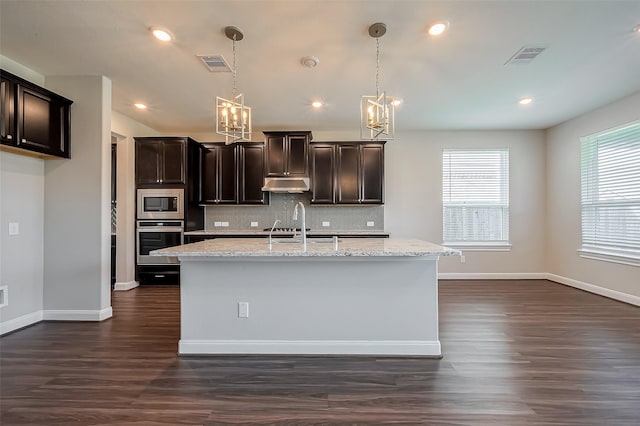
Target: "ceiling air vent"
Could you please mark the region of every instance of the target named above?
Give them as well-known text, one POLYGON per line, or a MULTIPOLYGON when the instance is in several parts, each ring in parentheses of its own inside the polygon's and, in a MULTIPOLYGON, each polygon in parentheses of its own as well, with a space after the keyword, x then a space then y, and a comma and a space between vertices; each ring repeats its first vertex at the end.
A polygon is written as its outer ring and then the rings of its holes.
POLYGON ((546 46, 537 45, 535 46, 525 46, 520 49, 513 55, 509 59, 504 65, 506 66, 513 65, 523 65, 528 64, 532 61, 546 49, 546 46))
POLYGON ((231 72, 231 69, 226 61, 222 55, 197 55, 207 68, 210 72, 231 72))

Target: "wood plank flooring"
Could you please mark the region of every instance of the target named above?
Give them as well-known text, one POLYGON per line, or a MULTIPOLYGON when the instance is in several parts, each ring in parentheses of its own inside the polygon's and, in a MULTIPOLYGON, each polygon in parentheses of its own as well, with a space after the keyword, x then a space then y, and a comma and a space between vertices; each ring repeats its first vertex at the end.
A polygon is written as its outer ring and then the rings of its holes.
POLYGON ((196 425, 237 424, 375 424, 478 425, 640 425, 640 308, 542 280, 524 281, 441 281, 440 286, 440 327, 444 356, 442 360, 362 357, 283 357, 273 356, 177 357, 179 330, 178 287, 143 287, 113 294, 114 318, 102 323, 44 322, 0 338, 0 425, 196 425))

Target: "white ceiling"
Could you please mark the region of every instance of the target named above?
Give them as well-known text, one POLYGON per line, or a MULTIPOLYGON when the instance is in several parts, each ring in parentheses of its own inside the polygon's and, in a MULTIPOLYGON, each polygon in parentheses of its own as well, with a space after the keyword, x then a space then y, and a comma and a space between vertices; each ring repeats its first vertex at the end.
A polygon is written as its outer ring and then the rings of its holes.
POLYGON ((230 24, 243 30, 245 39, 237 43, 238 85, 254 115, 254 129, 350 130, 359 128, 359 96, 375 94, 375 40, 367 35, 369 24, 386 22, 388 32, 381 39, 381 84, 388 94, 404 99, 396 114, 397 129, 537 129, 551 126, 640 90, 640 35, 631 29, 640 23, 640 1, 356 1, 300 0, 278 1, 170 1, 130 0, 126 1, 0 0, 0 53, 44 75, 105 75, 113 81, 113 109, 169 135, 209 132, 214 128, 213 111, 216 95, 230 97, 232 82, 231 73, 210 73, 195 55, 200 54, 221 54, 231 62, 232 43, 222 32, 230 24), (503 66, 522 45, 544 44, 548 48, 528 66, 503 66), (168 28, 176 37, 174 44, 163 45, 151 37, 147 29, 154 24, 168 28), (450 20, 450 31, 438 39, 425 35, 427 23, 440 19, 450 20), (310 70, 299 63, 305 54, 320 57, 319 66, 310 70), (521 96, 534 96, 535 103, 525 108, 516 103, 521 96), (311 109, 310 102, 319 97, 327 106, 319 111, 311 109), (146 102, 150 108, 143 112, 133 109, 133 102, 146 102))

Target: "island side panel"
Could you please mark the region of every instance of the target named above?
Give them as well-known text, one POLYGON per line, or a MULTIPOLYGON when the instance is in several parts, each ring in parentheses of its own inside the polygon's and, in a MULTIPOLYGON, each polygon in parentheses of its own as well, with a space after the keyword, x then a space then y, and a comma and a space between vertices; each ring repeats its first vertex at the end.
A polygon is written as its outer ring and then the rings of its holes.
POLYGON ((437 257, 378 257, 307 258, 303 257, 237 258, 233 257, 183 258, 181 262, 181 338, 179 348, 180 354, 361 354, 441 356, 438 333, 437 257), (238 318, 238 302, 249 302, 249 318, 238 318))

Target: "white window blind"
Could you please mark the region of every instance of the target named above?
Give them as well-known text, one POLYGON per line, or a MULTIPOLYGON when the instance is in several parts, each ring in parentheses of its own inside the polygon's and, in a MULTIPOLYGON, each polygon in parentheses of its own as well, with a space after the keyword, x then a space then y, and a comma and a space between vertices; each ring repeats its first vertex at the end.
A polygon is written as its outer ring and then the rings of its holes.
POLYGON ((606 255, 619 256, 640 260, 640 122, 620 128, 582 138, 581 143, 582 206, 582 250, 606 255))
POLYGON ((486 149, 478 150, 444 149, 443 154, 443 239, 445 243, 473 243, 473 245, 488 245, 507 244, 509 239, 509 149, 486 149))

